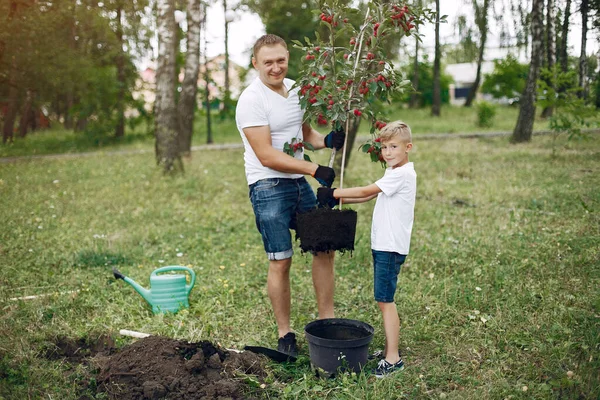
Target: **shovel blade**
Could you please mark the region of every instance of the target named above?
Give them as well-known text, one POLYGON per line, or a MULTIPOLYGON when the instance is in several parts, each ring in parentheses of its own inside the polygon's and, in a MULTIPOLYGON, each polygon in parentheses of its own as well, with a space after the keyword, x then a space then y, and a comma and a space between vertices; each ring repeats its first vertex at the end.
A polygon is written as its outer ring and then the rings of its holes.
POLYGON ((285 362, 295 362, 297 359, 297 357, 281 352, 277 350, 265 347, 259 346, 245 346, 244 350, 250 351, 257 354, 262 354, 268 357, 272 360, 280 363, 285 362))

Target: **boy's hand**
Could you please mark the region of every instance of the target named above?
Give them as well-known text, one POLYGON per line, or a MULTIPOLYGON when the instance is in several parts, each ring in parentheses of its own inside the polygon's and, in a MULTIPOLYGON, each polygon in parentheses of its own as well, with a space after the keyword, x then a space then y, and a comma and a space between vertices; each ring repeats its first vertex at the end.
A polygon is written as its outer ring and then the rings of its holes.
POLYGON ((313 176, 319 183, 323 186, 331 187, 335 178, 335 172, 333 168, 328 167, 319 165, 313 176))
POLYGON ((346 134, 343 128, 338 129, 340 130, 333 130, 325 137, 324 141, 327 148, 334 148, 339 151, 344 145, 345 138, 346 134))
POLYGON ((336 199, 333 195, 335 188, 320 187, 317 191, 317 199, 318 203, 321 208, 327 207, 332 208, 339 204, 339 199, 336 199))

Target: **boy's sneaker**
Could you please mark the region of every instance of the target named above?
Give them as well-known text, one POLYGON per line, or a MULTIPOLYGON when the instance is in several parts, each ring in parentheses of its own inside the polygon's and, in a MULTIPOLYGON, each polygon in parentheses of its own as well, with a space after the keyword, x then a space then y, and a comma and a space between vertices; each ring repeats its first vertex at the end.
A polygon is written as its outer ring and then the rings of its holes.
POLYGON ((377 367, 374 371, 376 378, 383 378, 389 375, 404 369, 404 362, 400 359, 397 363, 391 364, 384 359, 379 362, 377 367))
MULTIPOLYGON (((385 358, 385 355, 384 350, 376 350, 376 351, 368 355, 368 360, 373 360, 378 359, 376 360, 381 360, 385 358)), ((401 358, 400 352, 398 352, 399 357, 401 358)))
POLYGON ((285 336, 278 339, 278 351, 294 357, 297 357, 298 354, 296 336, 294 332, 288 332, 285 336))
POLYGON ((376 350, 376 351, 368 355, 368 360, 373 360, 377 359, 380 360, 384 358, 384 354, 383 350, 376 350))

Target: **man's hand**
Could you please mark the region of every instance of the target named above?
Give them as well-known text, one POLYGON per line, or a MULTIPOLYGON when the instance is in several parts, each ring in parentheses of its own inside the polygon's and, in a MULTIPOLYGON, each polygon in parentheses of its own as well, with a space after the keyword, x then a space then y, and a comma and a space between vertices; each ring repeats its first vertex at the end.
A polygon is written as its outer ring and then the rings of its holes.
POLYGON ((319 165, 313 176, 319 183, 323 186, 331 187, 335 178, 335 172, 332 168, 324 166, 319 165))
POLYGON ((336 188, 319 187, 317 191, 317 200, 320 207, 327 207, 332 208, 339 204, 339 199, 336 199, 333 194, 336 188))
POLYGON ((343 128, 339 128, 341 129, 332 131, 325 137, 324 141, 327 148, 334 148, 339 151, 344 145, 345 138, 346 134, 343 128))

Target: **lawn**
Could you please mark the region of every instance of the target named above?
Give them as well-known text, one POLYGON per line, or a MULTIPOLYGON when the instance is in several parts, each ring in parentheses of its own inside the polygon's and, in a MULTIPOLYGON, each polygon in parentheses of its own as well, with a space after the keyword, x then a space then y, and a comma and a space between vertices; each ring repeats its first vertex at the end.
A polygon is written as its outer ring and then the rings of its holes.
MULTIPOLYGON (((142 124, 133 129, 129 129, 124 137, 119 139, 106 136, 95 136, 83 133, 63 130, 57 122, 52 129, 29 134, 25 139, 15 138, 15 142, 0 146, 0 157, 25 156, 64 153, 77 153, 95 151, 128 150, 141 150, 154 151, 154 137, 151 129, 142 124)), ((388 120, 402 119, 411 126, 415 134, 430 133, 464 133, 500 131, 510 132, 514 129, 518 115, 518 108, 507 106, 498 106, 491 126, 483 129, 477 125, 477 108, 443 106, 441 118, 432 118, 430 108, 417 109, 413 110, 390 106, 388 120)), ((213 142, 217 144, 230 143, 242 143, 233 118, 222 118, 214 111, 211 120, 213 142)), ((200 112, 195 119, 193 146, 207 144, 206 115, 200 112)), ((548 129, 548 122, 538 118, 535 124, 535 130, 548 129)), ((363 122, 358 135, 369 135, 369 125, 363 122)), ((316 127, 326 134, 327 128, 316 127)))
MULTIPOLYGON (((302 327, 317 317, 310 275, 310 257, 296 252, 292 272, 292 327, 299 333, 300 357, 295 365, 270 365, 270 373, 254 395, 262 398, 315 399, 597 399, 600 395, 600 170, 600 137, 592 134, 586 141, 535 137, 530 144, 511 145, 506 138, 431 140, 419 141, 417 134, 412 156, 418 175, 418 194, 411 252, 401 274, 396 298, 401 319, 401 348, 407 368, 390 379, 376 380, 373 376, 344 374, 327 381, 312 374, 302 327)), ((209 340, 231 349, 250 344, 274 346, 276 330, 265 288, 267 265, 247 194, 241 150, 194 151, 183 176, 167 179, 156 167, 152 153, 127 155, 100 154, 84 158, 23 161, 0 165, 0 369, 0 399, 46 398, 51 399, 107 398, 88 384, 84 394, 78 384, 95 371, 87 367, 43 356, 60 336, 76 339, 111 335, 121 347, 136 340, 117 334, 122 328, 191 341, 209 340), (174 315, 153 315, 146 303, 131 287, 112 278, 112 265, 147 288, 150 274, 157 267, 176 264, 193 266, 198 278, 190 296, 190 308, 174 315), (10 298, 50 293, 54 294, 25 301, 10 298)), ((373 300, 369 232, 373 202, 354 206, 359 215, 355 252, 336 256, 336 316, 357 319, 375 326, 372 350, 384 346, 379 310, 373 300)), ((382 176, 382 168, 356 153, 345 175, 344 186, 365 185, 382 176)), ((329 157, 323 152, 312 156, 322 163, 329 157)))

